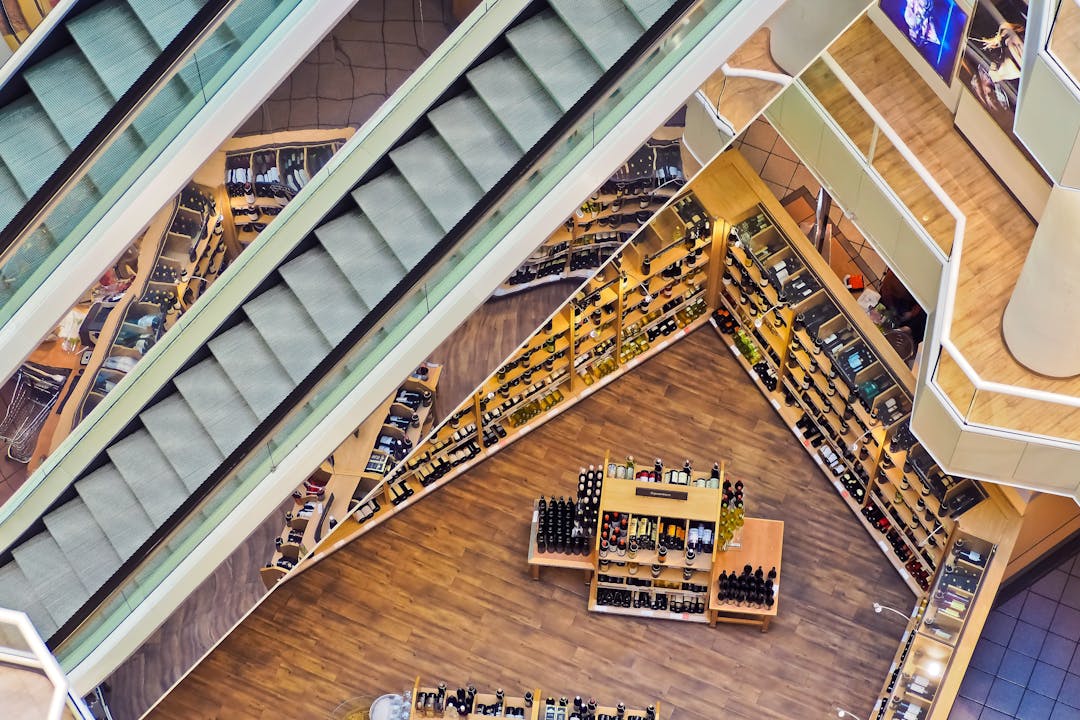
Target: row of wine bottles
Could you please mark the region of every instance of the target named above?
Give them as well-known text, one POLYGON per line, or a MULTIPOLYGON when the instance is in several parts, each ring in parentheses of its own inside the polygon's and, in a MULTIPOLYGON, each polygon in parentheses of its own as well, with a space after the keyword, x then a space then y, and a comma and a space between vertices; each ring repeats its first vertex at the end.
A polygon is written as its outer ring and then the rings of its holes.
POLYGON ((597 588, 597 606, 610 606, 628 609, 647 609, 670 612, 678 614, 704 614, 707 608, 707 600, 702 596, 677 595, 656 591, 639 590, 635 591, 609 588, 597 588))

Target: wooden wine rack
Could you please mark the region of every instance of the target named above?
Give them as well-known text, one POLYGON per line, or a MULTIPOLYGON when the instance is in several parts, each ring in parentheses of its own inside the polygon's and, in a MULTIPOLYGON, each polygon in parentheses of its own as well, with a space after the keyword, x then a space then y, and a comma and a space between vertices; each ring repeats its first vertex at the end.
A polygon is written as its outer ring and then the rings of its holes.
MULTIPOLYGON (((524 697, 503 696, 503 706, 517 712, 516 717, 521 717, 527 720, 553 720, 569 718, 572 708, 572 701, 566 696, 543 695, 540 687, 532 690, 532 700, 528 703, 524 697)), ((409 720, 421 720, 421 718, 452 718, 456 720, 475 720, 491 716, 478 713, 462 715, 451 709, 446 710, 441 714, 425 711, 417 708, 417 698, 423 694, 438 693, 438 687, 423 686, 418 676, 414 683, 410 701, 409 720)), ((622 713, 625 720, 646 720, 648 716, 647 710, 627 707, 623 707, 622 713)), ((495 693, 476 693, 474 702, 483 705, 492 705, 497 699, 495 693)), ((597 706, 596 711, 597 717, 604 716, 616 717, 618 712, 615 707, 597 706)), ((652 705, 653 715, 657 720, 661 718, 661 704, 657 702, 652 705)), ((505 713, 503 717, 512 717, 505 713)))

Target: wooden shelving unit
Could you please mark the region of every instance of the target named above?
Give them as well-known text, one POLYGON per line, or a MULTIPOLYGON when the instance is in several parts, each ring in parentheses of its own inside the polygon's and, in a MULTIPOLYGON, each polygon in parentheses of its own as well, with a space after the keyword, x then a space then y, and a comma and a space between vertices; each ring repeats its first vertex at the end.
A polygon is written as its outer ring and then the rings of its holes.
MULTIPOLYGON (((733 226, 724 253, 724 265, 713 323, 739 362, 832 482, 915 594, 927 590, 956 521, 941 509, 943 501, 966 489, 980 499, 986 496, 977 483, 940 472, 907 429, 912 404, 914 379, 907 367, 795 225, 767 193, 755 193, 753 181, 742 187, 743 209, 729 211, 733 226), (910 452, 927 461, 920 466, 907 464, 910 452)), ((719 160, 746 179, 741 158, 730 152, 719 160)), ((729 207, 734 204, 730 186, 725 198, 729 207)))
POLYGON ((683 176, 679 141, 653 138, 643 146, 557 230, 493 293, 498 297, 560 280, 589 277, 663 206, 671 199, 685 182, 683 176))
POLYGON ((713 566, 710 588, 710 624, 714 625, 719 622, 760 626, 762 632, 767 632, 771 621, 778 613, 779 605, 784 522, 780 521, 754 518, 745 518, 740 547, 714 551, 713 566), (774 583, 775 601, 772 607, 761 607, 720 600, 716 588, 721 572, 740 572, 745 565, 763 568, 767 571, 774 568, 777 573, 774 583))
MULTIPOLYGON (((504 711, 487 713, 477 711, 478 706, 494 706, 499 702, 498 691, 480 693, 473 688, 472 700, 474 712, 460 714, 457 710, 447 707, 440 712, 433 707, 439 696, 449 698, 467 694, 469 688, 451 688, 444 683, 440 688, 420 684, 421 680, 417 676, 409 699, 410 705, 409 720, 419 720, 423 718, 452 718, 456 720, 476 720, 490 716, 523 718, 527 720, 568 720, 573 712, 575 702, 588 703, 579 696, 571 699, 567 696, 544 695, 539 687, 526 691, 520 696, 509 696, 504 693, 501 702, 504 711), (528 692, 532 697, 525 697, 528 692)), ((605 706, 598 705, 593 709, 597 717, 608 716, 612 718, 620 716, 626 720, 658 720, 661 716, 661 704, 657 702, 647 709, 605 706)))
MULTIPOLYGON (((293 494, 295 505, 278 540, 271 561, 259 571, 269 589, 310 554, 313 548, 342 520, 355 511, 360 498, 380 485, 386 473, 395 463, 392 453, 383 447, 387 441, 402 441, 408 447, 415 447, 431 428, 434 397, 442 369, 440 365, 424 364, 427 374, 424 378, 415 374, 406 380, 394 395, 386 399, 293 494), (426 405, 421 403, 415 408, 400 401, 403 393, 411 394, 429 392, 432 400, 426 405), (303 512, 304 507, 311 507, 310 512, 303 512)), ((383 486, 382 502, 391 507, 400 496, 391 485, 383 486)))
POLYGON ((535 580, 539 580, 542 567, 551 567, 576 570, 584 572, 586 583, 591 583, 593 574, 596 564, 596 553, 595 548, 586 556, 548 551, 542 553, 538 551, 537 538, 539 515, 538 505, 534 503, 530 532, 528 555, 528 561, 531 577, 535 580))
MULTIPOLYGON (((640 548, 633 556, 612 551, 604 555, 600 552, 601 532, 597 533, 594 551, 597 565, 591 582, 588 609, 594 612, 704 623, 709 623, 709 597, 715 584, 713 568, 720 537, 718 530, 721 507, 721 488, 694 486, 702 473, 695 473, 689 485, 644 482, 634 479, 621 479, 610 476, 606 458, 600 504, 601 528, 606 516, 625 515, 631 523, 639 519, 651 522, 656 534, 663 528, 681 528, 684 543, 692 523, 708 528, 714 538, 711 552, 687 561, 688 554, 678 549, 669 550, 662 560, 657 549, 640 548), (652 603, 647 607, 630 607, 600 602, 600 596, 604 593, 630 593, 633 600, 640 602, 643 595, 652 603), (696 604, 685 611, 668 609, 675 603, 696 604), (655 578, 651 570, 656 567, 661 570, 655 578)), ((653 535, 657 548, 661 539, 653 535)))
POLYGON ((280 212, 292 198, 332 157, 352 133, 350 129, 339 131, 304 131, 234 139, 226 145, 224 154, 225 190, 229 201, 226 206, 226 219, 241 250, 250 244, 280 212), (243 169, 252 187, 252 197, 247 199, 243 183, 231 179, 237 169, 243 169))

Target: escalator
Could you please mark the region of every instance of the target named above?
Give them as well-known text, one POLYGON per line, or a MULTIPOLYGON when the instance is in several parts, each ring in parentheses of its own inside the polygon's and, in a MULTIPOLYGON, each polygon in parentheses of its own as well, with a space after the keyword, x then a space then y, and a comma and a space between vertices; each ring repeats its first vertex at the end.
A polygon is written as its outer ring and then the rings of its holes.
POLYGON ((207 100, 207 81, 230 60, 236 51, 286 0, 102 0, 77 4, 43 37, 0 89, 0 322, 5 322, 25 298, 29 279, 41 270, 49 271, 59 260, 61 247, 71 248, 72 233, 90 217, 101 217, 117 189, 126 190, 132 180, 130 170, 152 156, 151 149, 184 110, 207 100), (195 47, 193 59, 183 60, 195 47))
POLYGON ((695 3, 688 0, 539 0, 529 3, 518 19, 404 136, 299 244, 178 374, 40 519, 0 556, 0 605, 25 610, 53 644, 63 639, 101 599, 101 592, 131 570, 127 565, 214 476, 235 465, 237 457, 282 410, 281 404, 313 381, 317 368, 370 324, 368 316, 385 313, 389 297, 400 294, 448 238, 476 221, 475 211, 497 200, 507 173, 523 177, 534 159, 538 142, 552 146, 560 124, 577 123, 600 97, 588 91, 626 70, 695 3))

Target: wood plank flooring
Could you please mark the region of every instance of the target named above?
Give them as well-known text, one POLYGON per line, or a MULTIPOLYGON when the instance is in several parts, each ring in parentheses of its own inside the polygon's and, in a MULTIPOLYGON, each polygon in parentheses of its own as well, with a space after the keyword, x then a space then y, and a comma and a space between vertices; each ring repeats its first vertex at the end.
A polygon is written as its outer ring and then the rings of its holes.
POLYGON ((906 610, 914 600, 874 544, 708 326, 523 438, 499 454, 280 587, 149 715, 155 718, 320 718, 349 696, 403 690, 415 676, 514 688, 537 685, 550 694, 592 694, 605 701, 642 705, 656 698, 665 703, 664 720, 825 718, 838 705, 866 714, 882 684, 902 632, 900 624, 872 611, 873 600, 906 610), (752 628, 641 620, 588 613, 581 575, 549 570, 538 583, 531 580, 525 563, 530 505, 536 494, 568 494, 578 465, 598 462, 609 447, 617 454, 704 462, 726 458, 730 471, 747 479, 750 515, 785 520, 784 584, 780 592, 780 614, 767 635, 752 628))

